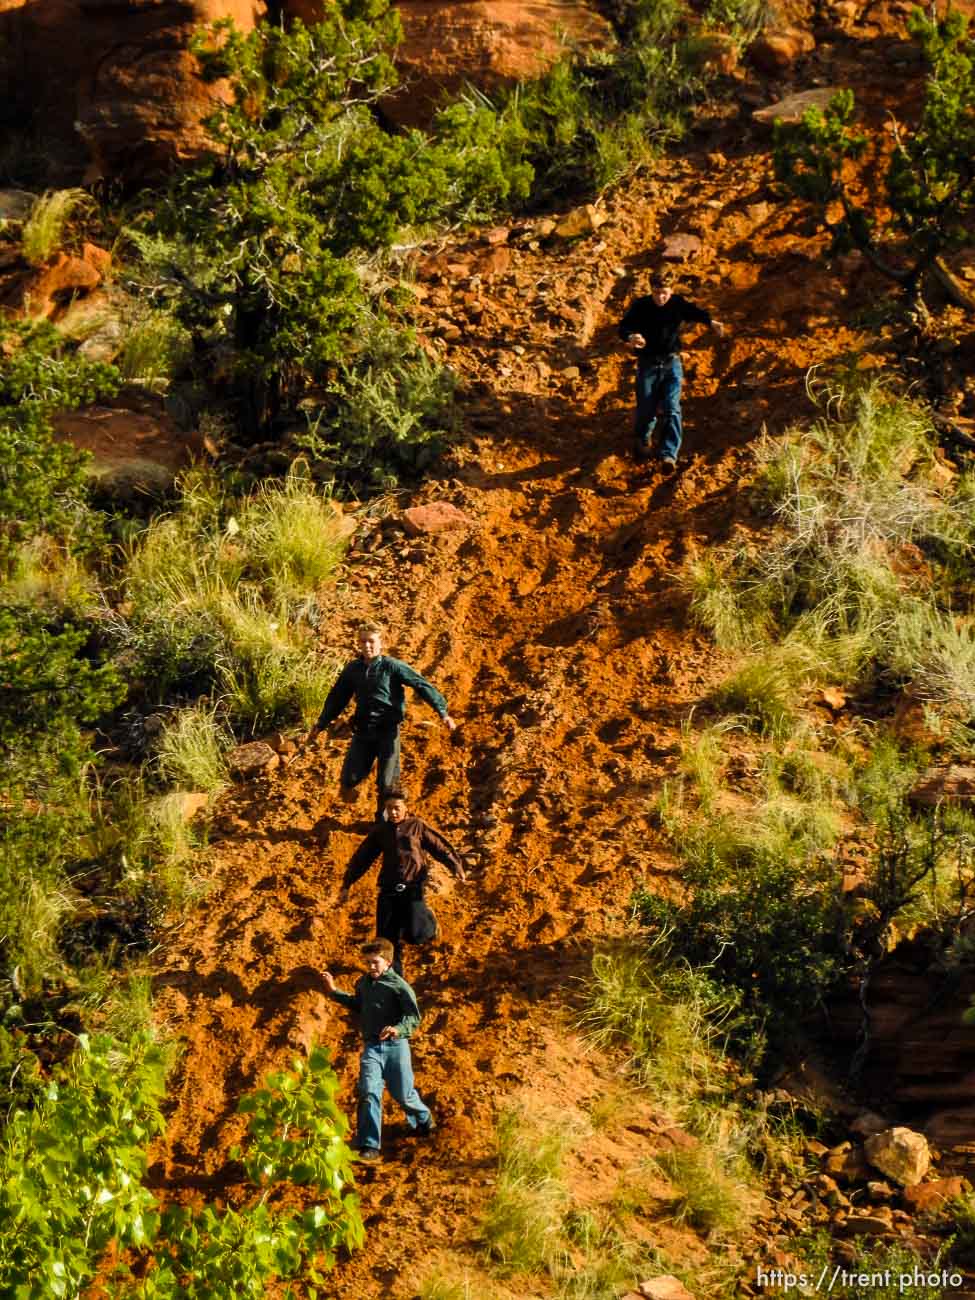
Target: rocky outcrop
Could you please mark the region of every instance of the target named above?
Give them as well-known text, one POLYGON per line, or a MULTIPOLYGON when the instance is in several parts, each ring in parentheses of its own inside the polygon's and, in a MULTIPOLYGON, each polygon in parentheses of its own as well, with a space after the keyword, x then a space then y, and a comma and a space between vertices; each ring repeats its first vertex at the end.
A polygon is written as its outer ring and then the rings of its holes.
MULTIPOLYGON (((12 102, 21 118, 30 111, 43 118, 45 131, 75 163, 74 179, 86 165, 88 179, 123 174, 130 179, 150 176, 199 153, 206 143, 200 122, 212 106, 215 90, 201 83, 187 46, 193 31, 201 26, 229 16, 241 30, 250 30, 268 11, 266 0, 0 0, 0 43, 13 87, 12 102)), ((576 43, 608 43, 612 29, 593 9, 575 0, 547 0, 528 6, 508 1, 448 3, 442 0, 406 0, 400 6, 405 38, 397 57, 405 86, 385 104, 391 119, 407 124, 424 123, 445 94, 469 82, 488 89, 545 71, 564 49, 563 36, 576 43)), ((286 0, 274 9, 312 23, 320 12, 323 0, 286 0)), ((68 166, 58 180, 72 177, 68 166)))
POLYGON ((202 441, 197 434, 183 432, 166 413, 160 401, 127 392, 110 405, 96 405, 58 415, 54 423, 59 436, 92 455, 92 475, 100 490, 113 497, 125 500, 160 494, 169 489, 179 471, 202 453, 202 441))
POLYGON ((243 30, 249 30, 266 9, 262 0, 0 0, 0 36, 16 53, 16 75, 12 79, 13 92, 22 113, 31 110, 44 121, 45 133, 73 151, 76 162, 87 167, 88 179, 125 172, 128 177, 155 173, 198 152, 205 140, 199 124, 211 106, 213 91, 199 80, 187 44, 195 28, 228 16, 243 30))
POLYGON ((401 0, 399 6, 405 37, 396 59, 406 85, 405 92, 391 98, 386 106, 391 117, 402 124, 422 124, 445 96, 471 83, 489 92, 505 84, 542 75, 565 49, 564 38, 579 44, 605 45, 611 41, 611 28, 593 9, 573 0, 544 0, 528 5, 508 0, 468 0, 451 3, 440 0, 401 0))

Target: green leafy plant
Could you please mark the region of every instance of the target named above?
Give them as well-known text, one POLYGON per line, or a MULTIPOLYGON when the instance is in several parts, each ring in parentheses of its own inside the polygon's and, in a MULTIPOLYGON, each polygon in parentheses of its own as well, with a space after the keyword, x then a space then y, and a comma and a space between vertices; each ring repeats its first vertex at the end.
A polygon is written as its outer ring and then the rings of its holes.
POLYGON ((95 520, 87 505, 85 469, 89 459, 65 442, 54 439, 50 420, 55 411, 75 408, 116 392, 119 377, 112 367, 85 359, 47 323, 0 323, 0 344, 5 356, 0 372, 0 577, 10 573, 19 547, 40 533, 70 542, 74 550, 80 551, 98 535, 95 520))
POLYGON ((124 1048, 107 1036, 78 1038, 78 1051, 45 1087, 32 1108, 13 1112, 0 1143, 0 1288, 20 1300, 77 1296, 96 1275, 109 1247, 116 1258, 112 1295, 150 1300, 231 1300, 238 1296, 262 1297, 271 1281, 301 1276, 311 1297, 334 1261, 336 1249, 360 1246, 365 1236, 352 1185, 350 1154, 344 1140, 348 1125, 334 1101, 337 1083, 326 1052, 314 1048, 306 1060, 295 1060, 292 1070, 269 1075, 264 1087, 241 1101, 241 1111, 249 1116, 249 1150, 236 1152, 260 1190, 257 1198, 240 1208, 190 1210, 176 1205, 161 1212, 144 1184, 148 1143, 163 1128, 161 1109, 166 1051, 140 1032, 124 1048), (313 1189, 316 1202, 302 1211, 272 1208, 268 1198, 287 1181, 313 1189), (129 1268, 133 1255, 145 1264, 137 1279, 129 1268))

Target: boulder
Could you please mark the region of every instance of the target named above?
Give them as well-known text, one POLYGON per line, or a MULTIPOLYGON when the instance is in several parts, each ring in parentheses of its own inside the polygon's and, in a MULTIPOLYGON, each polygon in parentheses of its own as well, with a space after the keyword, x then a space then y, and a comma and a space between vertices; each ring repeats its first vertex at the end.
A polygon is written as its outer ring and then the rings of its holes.
POLYGON ((954 1176, 905 1187, 903 1195, 904 1204, 917 1213, 934 1211, 947 1201, 961 1197, 971 1190, 971 1186, 966 1178, 954 1176))
POLYGON ((772 127, 776 121, 787 125, 795 125, 801 122, 804 115, 809 109, 816 108, 823 111, 842 87, 830 86, 803 91, 786 97, 766 107, 756 109, 752 114, 752 120, 757 124, 772 127))
POLYGON ((975 766, 953 765, 946 767, 932 767, 925 770, 915 783, 908 795, 909 801, 916 806, 933 807, 942 802, 970 805, 975 802, 975 766))
MULTIPOLYGON (((563 56, 567 43, 579 47, 609 47, 614 40, 610 24, 596 10, 596 6, 575 0, 539 0, 529 5, 513 0, 466 0, 452 3, 441 0, 400 0, 398 7, 405 36, 395 55, 405 88, 383 100, 383 109, 397 124, 426 125, 446 94, 456 93, 469 83, 489 92, 500 87, 540 76, 563 56)), ((284 8, 294 3, 311 8, 312 0, 285 0, 284 8)))
POLYGON ((695 1300, 693 1295, 674 1275, 662 1275, 640 1283, 638 1289, 639 1295, 647 1300, 695 1300))
POLYGON ((769 76, 776 76, 788 70, 803 56, 815 49, 815 40, 809 31, 792 28, 765 31, 753 41, 748 50, 748 58, 755 68, 769 76))
POLYGON ((56 255, 53 261, 19 280, 13 299, 8 299, 8 305, 34 317, 52 318, 59 310, 67 307, 74 298, 85 295, 99 286, 102 277, 97 268, 87 261, 62 252, 56 255))
POLYGON ((893 1227, 893 1223, 890 1210, 885 1207, 877 1207, 871 1214, 863 1213, 851 1214, 844 1220, 843 1231, 845 1235, 854 1236, 881 1236, 890 1233, 893 1227))
POLYGON ((263 0, 65 0, 25 3, 21 0, 0 0, 0 42, 16 50, 18 74, 14 81, 17 106, 43 120, 52 153, 66 170, 72 161, 79 172, 87 164, 89 177, 125 174, 127 180, 165 170, 173 161, 194 156, 206 145, 200 122, 211 109, 219 88, 203 85, 188 47, 190 37, 197 28, 228 16, 244 32, 267 10, 263 0))
POLYGON ((100 489, 122 499, 163 492, 170 488, 178 472, 199 455, 202 448, 199 434, 185 434, 156 402, 128 396, 114 405, 96 405, 57 415, 53 421, 56 434, 93 455, 92 474, 100 489))
POLYGON ((251 779, 274 770, 281 762, 279 755, 265 741, 256 741, 238 746, 228 754, 228 764, 232 775, 243 780, 251 779))
POLYGON ((888 1177, 906 1187, 920 1182, 930 1165, 930 1152, 927 1141, 923 1135, 905 1127, 894 1127, 870 1137, 864 1142, 864 1152, 870 1164, 888 1177))
POLYGON ((694 256, 702 250, 702 240, 696 235, 684 232, 678 232, 668 237, 665 241, 661 251, 661 257, 666 260, 677 261, 683 261, 694 256))
POLYGON ((565 240, 595 233, 606 220, 606 214, 590 203, 572 210, 557 223, 554 229, 554 235, 565 240))
POLYGON ((453 504, 443 501, 436 501, 428 504, 408 508, 403 512, 402 521, 407 533, 413 537, 438 533, 449 530, 470 527, 473 521, 453 504))

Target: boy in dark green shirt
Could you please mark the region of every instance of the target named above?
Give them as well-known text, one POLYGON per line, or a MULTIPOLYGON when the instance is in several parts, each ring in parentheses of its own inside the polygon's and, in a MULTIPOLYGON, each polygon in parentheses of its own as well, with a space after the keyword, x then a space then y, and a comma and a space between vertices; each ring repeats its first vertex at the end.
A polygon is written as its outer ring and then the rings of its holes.
POLYGON ((351 994, 339 990, 330 971, 322 973, 329 997, 359 1014, 363 1040, 358 1087, 357 1143, 362 1159, 378 1159, 381 1141, 383 1091, 385 1085, 405 1113, 410 1128, 415 1135, 428 1136, 434 1129, 433 1115, 415 1090, 409 1039, 418 1026, 421 1016, 413 990, 391 967, 394 946, 387 940, 379 939, 365 944, 361 950, 368 972, 360 978, 351 994))

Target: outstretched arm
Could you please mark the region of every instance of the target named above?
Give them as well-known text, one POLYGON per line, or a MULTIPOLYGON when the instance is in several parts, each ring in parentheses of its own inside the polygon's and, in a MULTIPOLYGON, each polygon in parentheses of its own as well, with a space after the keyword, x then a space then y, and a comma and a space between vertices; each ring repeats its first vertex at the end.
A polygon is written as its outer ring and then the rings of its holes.
POLYGON ((429 854, 444 865, 461 881, 466 880, 466 873, 461 860, 459 856, 450 844, 442 835, 424 822, 421 837, 421 845, 429 854))
POLYGON ((382 851, 382 832, 380 828, 375 828, 370 832, 353 853, 347 864, 340 889, 339 901, 345 903, 350 887, 370 868, 382 851))
POLYGON ((435 710, 451 731, 455 730, 456 724, 449 714, 446 698, 437 689, 420 674, 406 664, 400 663, 397 670, 403 684, 409 686, 435 710))
POLYGON ((348 666, 342 670, 327 696, 318 719, 309 733, 309 739, 313 739, 318 733, 338 718, 348 704, 354 693, 354 684, 348 666))
POLYGON ((352 994, 339 990, 332 975, 329 971, 323 971, 323 978, 328 995, 335 1001, 348 1008, 357 1012, 361 1011, 361 995, 358 985, 352 994))

